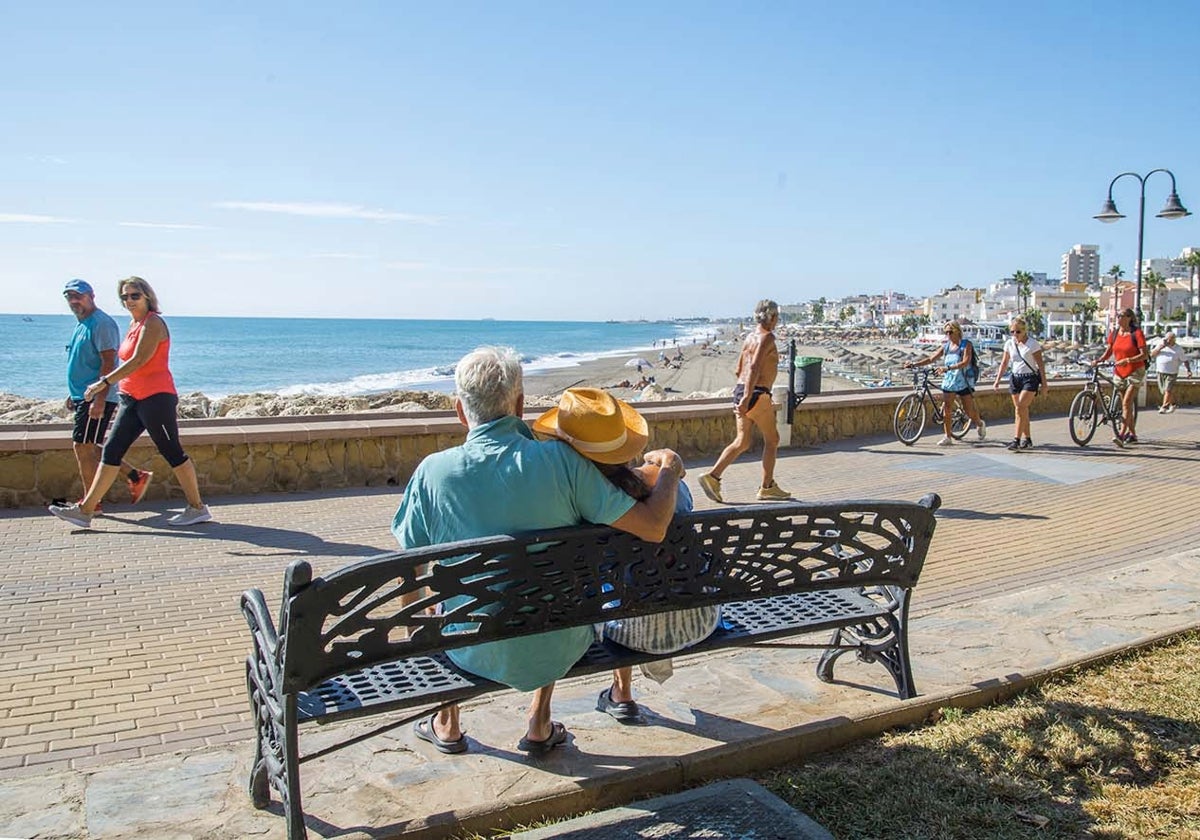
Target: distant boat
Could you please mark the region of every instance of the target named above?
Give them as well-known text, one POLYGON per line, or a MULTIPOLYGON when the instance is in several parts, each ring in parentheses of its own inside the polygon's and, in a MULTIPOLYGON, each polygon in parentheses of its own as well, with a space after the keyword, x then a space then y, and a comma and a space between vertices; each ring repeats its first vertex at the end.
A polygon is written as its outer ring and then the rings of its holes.
POLYGON ((21 321, 28 322, 33 322, 34 318, 27 316, 23 316, 21 321))

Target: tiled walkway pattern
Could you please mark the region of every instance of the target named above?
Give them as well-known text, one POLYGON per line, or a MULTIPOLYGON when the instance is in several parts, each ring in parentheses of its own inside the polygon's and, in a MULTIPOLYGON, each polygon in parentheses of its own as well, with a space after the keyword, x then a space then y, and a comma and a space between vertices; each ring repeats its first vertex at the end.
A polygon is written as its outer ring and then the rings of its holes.
MULTIPOLYGON (((250 641, 237 604, 241 590, 257 585, 276 604, 285 566, 296 557, 307 557, 319 573, 394 546, 387 529, 399 497, 399 490, 222 499, 213 507, 218 522, 181 531, 164 527, 164 507, 128 508, 113 504, 95 532, 75 532, 40 510, 0 511, 0 777, 35 775, 53 769, 83 769, 124 759, 251 738, 244 684, 244 659, 250 641)), ((913 611, 1052 582, 1123 566, 1144 552, 1167 553, 1195 545, 1200 535, 1194 492, 1200 481, 1200 411, 1189 409, 1171 415, 1143 414, 1140 447, 1120 452, 1101 433, 1087 450, 1071 444, 1063 418, 1034 421, 1035 451, 1020 454, 1006 452, 1007 417, 992 421, 989 440, 939 449, 931 432, 913 448, 882 437, 784 453, 777 476, 780 484, 805 499, 872 498, 915 499, 932 490, 944 497, 939 526, 913 611)), ((723 481, 726 499, 752 500, 758 465, 749 459, 732 467, 723 481)), ((705 464, 695 464, 688 478, 699 504, 708 504, 695 483, 705 464)))

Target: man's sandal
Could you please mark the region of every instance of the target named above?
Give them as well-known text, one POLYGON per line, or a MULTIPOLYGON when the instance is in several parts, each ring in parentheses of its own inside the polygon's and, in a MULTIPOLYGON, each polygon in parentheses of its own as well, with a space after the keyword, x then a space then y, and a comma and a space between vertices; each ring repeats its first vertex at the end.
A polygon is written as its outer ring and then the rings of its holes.
POLYGON ((414 735, 419 739, 425 741, 444 754, 460 754, 467 751, 468 745, 465 738, 465 734, 460 736, 457 740, 446 740, 439 737, 434 727, 434 721, 436 717, 436 712, 427 718, 423 718, 415 722, 412 727, 414 735))

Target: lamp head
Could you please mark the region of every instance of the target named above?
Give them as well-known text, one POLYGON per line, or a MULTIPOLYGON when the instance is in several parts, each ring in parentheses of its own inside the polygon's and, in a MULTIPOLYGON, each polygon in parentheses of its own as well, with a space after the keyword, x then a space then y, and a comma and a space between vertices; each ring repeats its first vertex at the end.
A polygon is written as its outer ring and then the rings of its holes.
POLYGON ((1158 218, 1171 219, 1176 219, 1185 217, 1192 214, 1182 205, 1176 192, 1172 191, 1163 210, 1156 214, 1158 218))
POLYGON ((1104 202, 1104 205, 1101 212, 1093 217, 1094 218, 1104 223, 1112 223, 1126 217, 1119 213, 1111 197, 1104 202))

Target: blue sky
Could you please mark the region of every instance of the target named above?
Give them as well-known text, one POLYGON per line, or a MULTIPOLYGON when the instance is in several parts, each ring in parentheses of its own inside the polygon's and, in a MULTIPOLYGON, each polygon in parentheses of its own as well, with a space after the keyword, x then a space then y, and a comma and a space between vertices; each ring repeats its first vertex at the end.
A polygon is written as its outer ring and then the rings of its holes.
POLYGON ((1156 175, 1147 185, 1146 256, 1176 256, 1183 246, 1200 246, 1199 4, 1189 3, 856 3, 837 10, 827 3, 349 3, 297 10, 291 4, 9 3, 0 6, 0 309, 11 312, 62 312, 61 283, 77 275, 97 285, 102 306, 115 311, 114 280, 134 273, 151 280, 168 314, 225 315, 591 319, 744 315, 761 296, 786 302, 888 288, 923 295, 955 283, 983 285, 1020 268, 1057 274, 1061 254, 1077 242, 1099 244, 1104 266, 1135 264, 1138 188, 1133 179, 1119 181, 1114 198, 1129 218, 1111 226, 1093 221, 1113 175, 1171 168, 1193 217, 1170 222, 1153 218, 1169 192, 1169 179, 1156 175))

